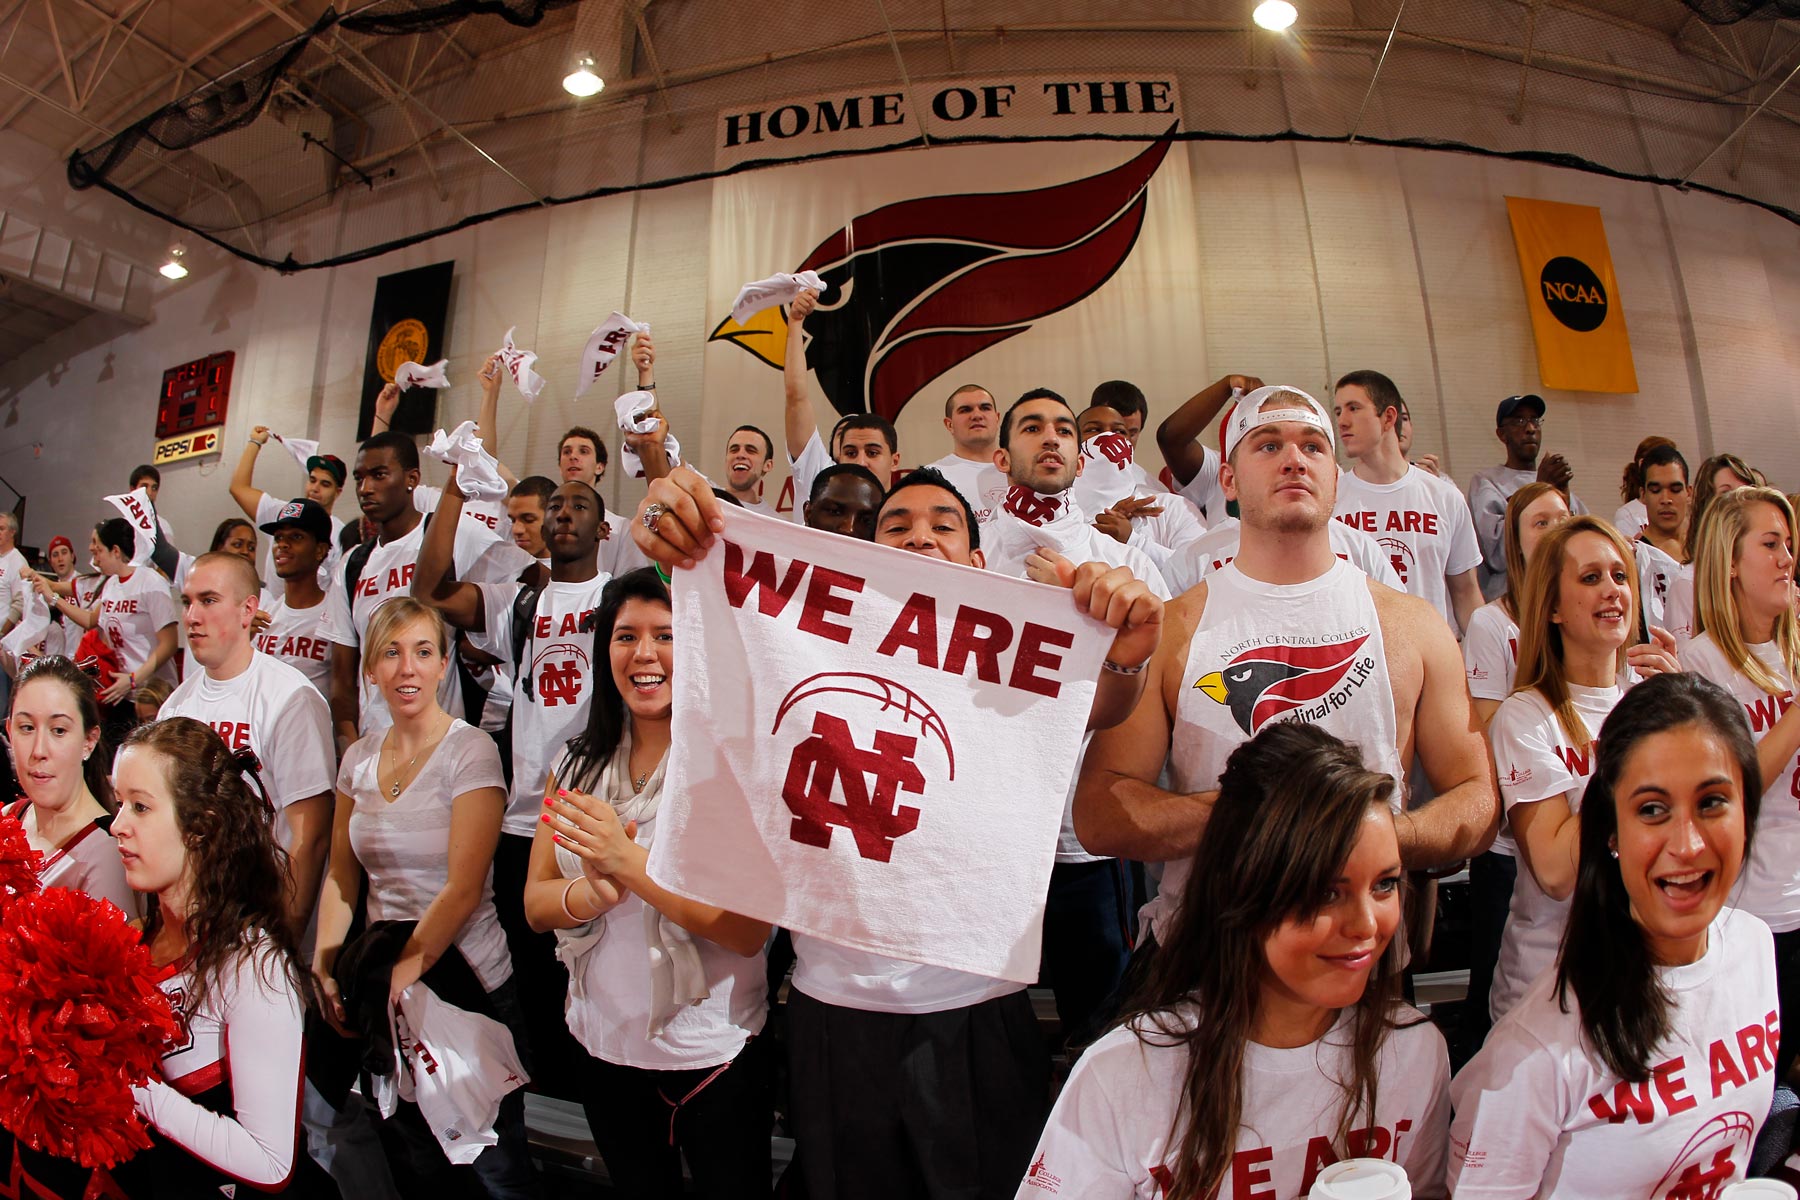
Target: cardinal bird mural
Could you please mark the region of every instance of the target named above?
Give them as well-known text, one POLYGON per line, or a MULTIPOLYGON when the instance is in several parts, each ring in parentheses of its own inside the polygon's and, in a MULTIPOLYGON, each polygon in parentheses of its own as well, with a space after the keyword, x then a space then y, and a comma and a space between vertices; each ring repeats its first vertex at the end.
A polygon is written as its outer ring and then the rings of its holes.
MULTIPOLYGON (((1106 172, 1041 189, 922 197, 886 205, 859 216, 820 242, 793 271, 816 270, 828 284, 807 324, 806 362, 834 407, 843 414, 871 411, 893 421, 911 397, 940 374, 1092 294, 1126 262, 1144 225, 1149 182, 1168 154, 1167 137, 1106 172)), ((727 316, 708 338, 735 344, 775 368, 782 367, 786 344, 786 308, 774 307, 739 325, 727 316)))
POLYGON ((1218 703, 1226 705, 1245 734, 1253 736, 1263 725, 1324 696, 1344 678, 1369 635, 1365 633, 1338 643, 1307 646, 1269 645, 1243 651, 1218 671, 1207 674, 1192 685, 1218 703))

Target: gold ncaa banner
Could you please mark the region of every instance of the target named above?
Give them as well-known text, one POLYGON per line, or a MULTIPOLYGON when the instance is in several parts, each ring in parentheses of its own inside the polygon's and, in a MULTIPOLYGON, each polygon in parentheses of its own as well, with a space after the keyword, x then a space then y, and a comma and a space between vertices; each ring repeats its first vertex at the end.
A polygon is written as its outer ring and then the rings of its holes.
POLYGON ((1506 200, 1535 338, 1542 385, 1547 388, 1610 393, 1632 393, 1638 390, 1629 339, 1599 208, 1508 196, 1506 200))

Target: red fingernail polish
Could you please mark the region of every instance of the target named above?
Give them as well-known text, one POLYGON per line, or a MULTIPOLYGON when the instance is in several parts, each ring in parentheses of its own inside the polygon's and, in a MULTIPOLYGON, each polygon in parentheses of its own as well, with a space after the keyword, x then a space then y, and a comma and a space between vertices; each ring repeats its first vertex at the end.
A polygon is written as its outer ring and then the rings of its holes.
POLYGON ((552 823, 552 818, 551 814, 547 813, 542 816, 542 821, 545 823, 552 823))

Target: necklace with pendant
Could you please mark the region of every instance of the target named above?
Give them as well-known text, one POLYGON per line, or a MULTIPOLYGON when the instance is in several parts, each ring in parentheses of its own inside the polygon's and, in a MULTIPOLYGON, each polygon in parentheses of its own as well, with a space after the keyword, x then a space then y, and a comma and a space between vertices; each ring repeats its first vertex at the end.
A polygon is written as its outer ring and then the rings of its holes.
POLYGON ((392 783, 389 790, 391 799, 396 799, 400 796, 402 789, 401 779, 417 762, 420 757, 435 744, 436 739, 432 738, 407 763, 404 767, 395 772, 392 783))

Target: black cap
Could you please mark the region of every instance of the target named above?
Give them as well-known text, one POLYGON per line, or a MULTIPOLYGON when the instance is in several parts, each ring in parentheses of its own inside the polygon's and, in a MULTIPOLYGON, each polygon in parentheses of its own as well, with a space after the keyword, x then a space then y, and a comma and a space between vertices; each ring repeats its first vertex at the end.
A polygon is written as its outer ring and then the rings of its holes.
POLYGON ((313 455, 306 460, 306 468, 308 472, 320 468, 331 474, 341 489, 347 479, 347 470, 343 460, 334 455, 313 455))
POLYGON ((1540 396, 1533 394, 1511 395, 1499 403, 1497 411, 1496 424, 1502 424, 1521 407, 1534 408, 1541 419, 1546 413, 1546 403, 1540 396))
POLYGON ((323 544, 330 546, 332 534, 329 516, 321 505, 309 499, 302 498, 288 501, 274 520, 260 526, 262 532, 273 534, 284 528, 295 528, 307 533, 323 544))

